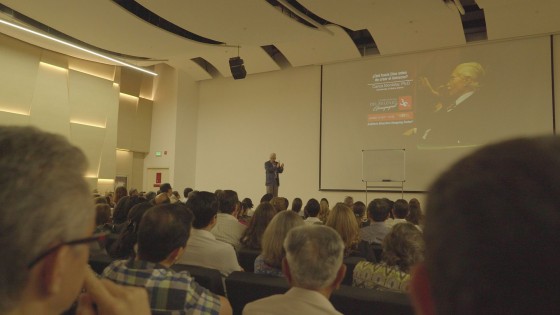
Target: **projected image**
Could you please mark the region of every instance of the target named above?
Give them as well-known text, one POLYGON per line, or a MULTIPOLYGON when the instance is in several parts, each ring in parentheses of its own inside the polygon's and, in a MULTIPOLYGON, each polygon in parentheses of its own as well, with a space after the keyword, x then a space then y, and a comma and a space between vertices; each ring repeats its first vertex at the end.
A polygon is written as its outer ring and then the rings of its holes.
POLYGON ((371 113, 367 117, 369 126, 392 125, 402 125, 414 123, 413 91, 414 86, 408 70, 403 70, 398 72, 373 73, 372 78, 372 83, 368 84, 374 92, 373 99, 369 104, 371 113))
MULTIPOLYGON (((362 152, 368 150, 406 150, 405 190, 425 191, 434 177, 461 157, 484 144, 514 137, 553 133, 553 124, 550 39, 546 37, 535 38, 410 54, 328 65, 323 68, 321 115, 321 189, 361 189, 364 184, 362 152)), ((378 164, 378 170, 391 169, 386 161, 372 161, 378 164)))
POLYGON ((417 84, 419 101, 423 106, 419 106, 417 127, 404 133, 404 135, 416 135, 419 139, 419 147, 426 146, 465 146, 481 144, 487 139, 489 130, 488 101, 480 91, 483 86, 485 71, 482 65, 477 62, 466 62, 458 65, 454 68, 447 82, 434 88, 429 78, 425 77, 420 77, 417 84))

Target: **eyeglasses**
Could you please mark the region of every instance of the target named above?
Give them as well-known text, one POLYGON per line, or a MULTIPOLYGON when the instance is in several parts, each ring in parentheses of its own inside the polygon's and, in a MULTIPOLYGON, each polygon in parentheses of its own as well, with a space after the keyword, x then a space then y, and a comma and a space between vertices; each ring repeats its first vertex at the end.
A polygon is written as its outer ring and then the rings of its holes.
POLYGON ((63 246, 70 246, 95 242, 104 240, 109 233, 107 232, 101 232, 103 233, 98 233, 88 237, 84 238, 63 242, 47 250, 38 256, 29 263, 27 267, 30 269, 40 261, 49 255, 55 252, 63 246))

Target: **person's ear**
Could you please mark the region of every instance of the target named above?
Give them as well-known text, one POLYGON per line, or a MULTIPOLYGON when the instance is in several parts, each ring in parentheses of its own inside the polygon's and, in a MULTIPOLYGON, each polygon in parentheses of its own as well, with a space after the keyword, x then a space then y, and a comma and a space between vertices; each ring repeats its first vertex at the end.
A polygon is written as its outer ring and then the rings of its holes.
POLYGON ((410 294, 413 306, 417 315, 431 315, 435 314, 434 306, 434 302, 431 293, 428 273, 426 267, 423 263, 421 263, 414 267, 411 273, 410 294))
POLYGON ((288 262, 287 261, 286 257, 285 256, 282 260, 282 271, 288 281, 288 282, 291 286, 292 282, 292 278, 288 262))
POLYGON ((69 257, 70 251, 69 246, 62 246, 53 253, 45 257, 42 263, 38 266, 40 269, 40 274, 42 294, 49 295, 57 294, 62 288, 62 280, 64 271, 66 268, 66 261, 73 258, 69 257))
POLYGON ((339 269, 336 276, 335 280, 333 283, 333 289, 337 289, 339 288, 341 283, 344 279, 347 269, 346 265, 343 263, 339 269))

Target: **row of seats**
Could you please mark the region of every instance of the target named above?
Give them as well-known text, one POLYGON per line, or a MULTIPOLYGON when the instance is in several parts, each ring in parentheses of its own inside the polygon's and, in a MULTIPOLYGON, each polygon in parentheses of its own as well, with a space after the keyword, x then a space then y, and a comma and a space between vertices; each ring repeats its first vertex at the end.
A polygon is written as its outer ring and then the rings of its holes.
MULTIPOLYGON (((218 270, 197 266, 177 264, 171 267, 176 271, 188 271, 197 283, 216 294, 224 296, 227 288, 227 295, 235 314, 241 314, 244 307, 247 303, 275 294, 281 294, 289 290, 289 285, 285 278, 274 277, 266 275, 260 275, 249 272, 234 272, 225 279, 226 288, 224 288, 221 275, 218 270)), ((359 257, 347 257, 345 261, 347 272, 340 289, 335 291, 330 299, 336 309, 345 314, 370 314, 405 315, 413 313, 408 296, 401 293, 351 287, 352 277, 352 272, 357 262, 364 259, 359 257)), ((99 274, 110 264, 111 258, 104 255, 90 257, 89 263, 93 270, 99 274)))

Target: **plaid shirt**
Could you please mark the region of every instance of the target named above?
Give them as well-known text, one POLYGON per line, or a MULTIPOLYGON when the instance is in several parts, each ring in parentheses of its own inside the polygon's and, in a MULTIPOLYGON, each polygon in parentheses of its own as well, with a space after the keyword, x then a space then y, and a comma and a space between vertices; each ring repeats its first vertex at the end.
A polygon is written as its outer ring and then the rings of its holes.
POLYGON ((174 311, 173 314, 219 314, 220 306, 220 298, 194 281, 187 271, 177 272, 158 264, 145 261, 127 260, 113 261, 103 272, 102 277, 109 279, 119 284, 142 287, 147 289, 150 300, 151 309, 161 311, 174 311))

